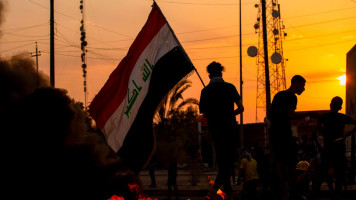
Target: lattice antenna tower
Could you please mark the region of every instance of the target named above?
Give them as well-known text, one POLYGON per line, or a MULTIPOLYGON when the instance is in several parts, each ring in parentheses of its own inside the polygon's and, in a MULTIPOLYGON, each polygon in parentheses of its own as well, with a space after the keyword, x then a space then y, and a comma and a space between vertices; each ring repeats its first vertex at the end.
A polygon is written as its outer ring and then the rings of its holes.
POLYGON ((82 69, 84 81, 83 80, 84 98, 84 107, 86 110, 87 106, 87 70, 86 72, 87 64, 86 54, 87 52, 86 48, 87 44, 86 38, 85 21, 85 13, 84 0, 80 0, 80 9, 82 16, 80 31, 81 31, 81 39, 80 37, 81 43, 81 48, 82 54, 81 52, 82 69))
MULTIPOLYGON (((278 4, 278 0, 266 0, 266 19, 267 41, 269 60, 269 69, 270 91, 270 95, 272 100, 276 93, 282 90, 286 89, 286 80, 285 75, 286 59, 284 58, 283 49, 282 43, 287 34, 284 31, 285 28, 281 19, 280 4, 278 4)), ((254 5, 258 10, 257 21, 254 26, 256 34, 258 34, 258 38, 257 59, 256 63, 257 65, 257 81, 256 104, 256 122, 259 121, 258 117, 258 113, 262 111, 266 114, 266 91, 265 62, 263 34, 262 11, 262 3, 254 5)))

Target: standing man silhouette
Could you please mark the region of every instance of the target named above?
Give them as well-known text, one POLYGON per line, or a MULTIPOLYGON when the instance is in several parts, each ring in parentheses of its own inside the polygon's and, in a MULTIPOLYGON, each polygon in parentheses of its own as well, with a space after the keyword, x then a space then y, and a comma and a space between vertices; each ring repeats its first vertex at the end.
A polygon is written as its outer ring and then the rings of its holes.
POLYGON ((241 114, 244 110, 242 103, 241 98, 234 85, 230 83, 225 82, 222 77, 222 72, 225 68, 219 63, 214 61, 207 66, 207 71, 209 74, 210 82, 201 92, 199 108, 201 113, 207 118, 209 131, 211 133, 216 153, 216 160, 218 168, 218 173, 213 186, 206 196, 206 199, 216 199, 218 189, 223 185, 227 199, 232 199, 232 188, 230 180, 232 174, 234 158, 237 142, 237 134, 238 132, 236 119, 236 115, 241 114), (235 109, 235 104, 237 105, 237 109, 235 109))
POLYGON ((297 148, 296 143, 293 137, 290 120, 304 117, 309 115, 295 113, 297 106, 297 98, 296 94, 301 95, 305 89, 306 80, 301 75, 294 75, 291 80, 291 86, 286 90, 278 92, 274 97, 269 111, 268 113, 271 124, 270 125, 270 139, 272 150, 272 154, 274 161, 274 167, 276 174, 276 179, 272 180, 274 181, 273 187, 275 191, 274 194, 277 195, 276 199, 291 199, 290 195, 294 196, 296 179, 295 169, 297 162, 297 148))
POLYGON ((321 128, 321 132, 323 136, 324 145, 324 149, 322 159, 322 173, 326 178, 330 191, 333 191, 333 178, 335 178, 335 190, 338 196, 340 195, 342 190, 342 185, 345 181, 346 161, 347 163, 346 154, 346 148, 344 139, 350 134, 354 134, 355 128, 348 134, 344 135, 344 128, 346 124, 351 124, 356 125, 356 120, 346 115, 338 112, 341 110, 343 102, 342 97, 336 96, 331 100, 330 107, 330 112, 324 113, 319 119, 320 124, 321 128))

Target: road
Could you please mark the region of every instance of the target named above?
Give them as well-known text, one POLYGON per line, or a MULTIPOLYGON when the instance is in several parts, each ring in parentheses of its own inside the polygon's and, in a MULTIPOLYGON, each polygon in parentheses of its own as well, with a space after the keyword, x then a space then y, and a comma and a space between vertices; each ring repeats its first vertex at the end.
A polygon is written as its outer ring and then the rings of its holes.
MULTIPOLYGON (((198 185, 192 185, 192 176, 191 172, 183 169, 178 170, 177 183, 179 191, 179 200, 203 200, 209 189, 209 177, 214 179, 216 175, 216 171, 213 170, 203 171, 198 174, 198 185)), ((147 170, 143 170, 140 174, 140 178, 144 187, 144 193, 148 195, 152 199, 162 200, 166 200, 168 196, 167 179, 167 170, 156 170, 157 188, 150 188, 150 178, 147 170)), ((342 197, 330 196, 327 190, 326 182, 321 186, 321 194, 317 197, 309 197, 308 200, 356 200, 356 185, 348 185, 348 191, 344 192, 344 196, 342 197)), ((236 194, 242 191, 241 185, 233 185, 233 189, 236 194)), ((260 196, 259 200, 271 200, 265 194, 264 196, 260 196)), ((240 200, 241 198, 236 197, 235 200, 240 200)), ((173 200, 176 198, 171 198, 173 200)))

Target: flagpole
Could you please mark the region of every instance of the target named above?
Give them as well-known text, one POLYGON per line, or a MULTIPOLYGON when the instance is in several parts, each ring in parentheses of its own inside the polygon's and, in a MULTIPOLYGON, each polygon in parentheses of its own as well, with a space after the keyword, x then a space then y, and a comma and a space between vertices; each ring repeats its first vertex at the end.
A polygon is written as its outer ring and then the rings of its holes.
MULTIPOLYGON (((155 1, 156 0, 153 0, 153 4, 152 7, 156 6, 164 18, 166 22, 168 27, 173 34, 173 35, 175 39, 182 48, 184 47, 181 44, 175 34, 173 30, 169 24, 166 18, 163 14, 160 8, 155 1)), ((197 74, 200 80, 204 87, 205 87, 205 85, 203 81, 196 68, 195 67, 187 54, 184 49, 183 49, 184 51, 183 51, 186 57, 190 62, 194 70, 197 74)))

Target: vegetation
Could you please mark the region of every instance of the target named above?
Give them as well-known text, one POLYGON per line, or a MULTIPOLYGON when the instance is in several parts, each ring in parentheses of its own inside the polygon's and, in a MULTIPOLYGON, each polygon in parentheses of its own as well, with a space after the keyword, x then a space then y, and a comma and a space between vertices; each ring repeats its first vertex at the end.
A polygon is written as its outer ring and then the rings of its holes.
POLYGON ((198 141, 198 133, 196 119, 198 115, 197 106, 199 103, 197 99, 191 98, 184 99, 183 94, 187 89, 191 87, 191 83, 188 79, 183 79, 172 89, 170 93, 165 96, 158 108, 154 118, 154 131, 156 135, 157 146, 157 150, 156 150, 159 163, 164 167, 167 167, 169 159, 172 153, 176 158, 178 163, 188 163, 193 158, 197 151, 199 146, 198 141))

